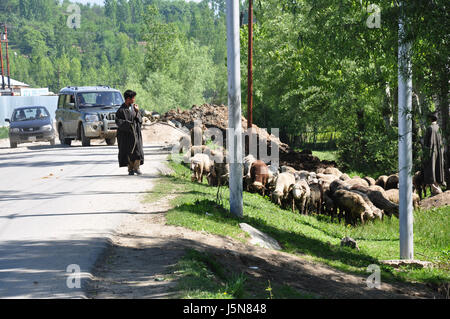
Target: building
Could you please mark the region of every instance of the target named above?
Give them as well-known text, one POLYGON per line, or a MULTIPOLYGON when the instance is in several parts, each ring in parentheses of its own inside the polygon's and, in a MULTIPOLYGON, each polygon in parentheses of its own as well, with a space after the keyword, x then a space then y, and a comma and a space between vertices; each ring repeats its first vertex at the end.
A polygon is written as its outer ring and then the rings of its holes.
MULTIPOLYGON (((10 85, 12 90, 14 94, 14 96, 20 96, 21 94, 21 90, 30 88, 30 85, 21 82, 13 79, 11 77, 10 81, 10 85)), ((9 92, 8 83, 8 76, 3 76, 4 80, 5 87, 5 91, 9 92)), ((4 94, 7 93, 1 90, 3 83, 2 77, 0 75, 0 95, 11 95, 9 94, 4 94)))

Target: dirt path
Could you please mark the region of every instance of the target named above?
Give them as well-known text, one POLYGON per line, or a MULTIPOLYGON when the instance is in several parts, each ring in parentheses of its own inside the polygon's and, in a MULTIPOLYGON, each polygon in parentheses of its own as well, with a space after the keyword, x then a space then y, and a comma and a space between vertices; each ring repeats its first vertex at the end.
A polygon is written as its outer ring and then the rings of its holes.
POLYGON ((140 211, 145 213, 129 216, 117 231, 109 248, 98 261, 93 273, 94 279, 88 284, 87 295, 92 298, 169 298, 176 297, 170 289, 176 286, 176 282, 165 278, 169 273, 169 267, 176 264, 188 248, 212 254, 230 272, 245 273, 253 289, 266 289, 268 280, 274 283, 288 285, 304 293, 311 293, 323 298, 442 298, 423 284, 393 284, 382 283, 381 289, 369 289, 366 284, 366 277, 351 275, 321 264, 315 263, 289 254, 242 243, 230 238, 193 231, 180 227, 165 225, 165 214, 170 207, 169 202, 176 194, 172 194, 156 202, 144 204, 140 211), (257 266, 257 271, 251 268, 257 266))

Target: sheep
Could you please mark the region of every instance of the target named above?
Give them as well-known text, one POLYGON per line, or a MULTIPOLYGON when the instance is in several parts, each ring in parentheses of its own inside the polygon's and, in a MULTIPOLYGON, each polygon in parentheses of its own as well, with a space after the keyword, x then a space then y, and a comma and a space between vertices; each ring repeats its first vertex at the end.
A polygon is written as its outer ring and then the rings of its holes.
POLYGON ((323 195, 323 189, 320 183, 313 183, 309 185, 310 189, 309 207, 315 209, 318 214, 320 214, 322 209, 323 195))
POLYGON ((322 173, 323 174, 325 170, 325 168, 321 167, 317 169, 316 172, 317 173, 322 173))
POLYGON ((268 180, 266 186, 266 187, 269 192, 273 191, 273 190, 275 186, 275 180, 279 173, 277 165, 269 165, 268 167, 269 173, 268 180))
POLYGON ((329 174, 337 176, 338 179, 342 174, 342 172, 338 169, 334 167, 328 167, 324 170, 324 174, 329 174))
POLYGON ((367 187, 369 187, 369 183, 365 180, 359 177, 355 177, 351 179, 345 181, 345 184, 350 186, 357 185, 361 185, 367 187))
POLYGON ((310 189, 308 184, 305 179, 300 179, 294 184, 290 185, 288 192, 288 200, 290 201, 292 210, 294 213, 296 207, 298 207, 300 213, 302 214, 306 213, 306 210, 310 196, 310 189))
MULTIPOLYGON (((326 214, 330 216, 331 216, 331 220, 333 221, 335 216, 336 216, 336 210, 337 212, 336 206, 333 201, 330 189, 325 190, 324 188, 323 197, 323 209, 326 214)), ((340 223, 341 218, 341 217, 342 216, 338 215, 339 221, 340 223)))
POLYGON ((281 171, 282 173, 287 172, 292 173, 290 174, 294 174, 298 173, 297 170, 296 170, 292 167, 284 165, 285 166, 281 166, 281 171))
POLYGON ((375 179, 371 178, 373 177, 367 176, 362 179, 366 180, 368 182, 369 186, 375 185, 375 179))
MULTIPOLYGON (((385 191, 386 196, 388 200, 396 204, 399 204, 399 190, 397 189, 390 189, 385 191)), ((420 198, 418 194, 413 193, 412 196, 413 204, 414 208, 417 208, 419 206, 420 198)))
POLYGON ((333 193, 333 199, 336 205, 340 210, 345 212, 345 219, 347 224, 355 225, 357 220, 360 219, 361 223, 364 223, 366 219, 372 219, 373 213, 370 208, 362 197, 358 194, 354 192, 349 191, 342 189, 340 189, 333 193))
POLYGON ((275 188, 273 192, 272 193, 272 200, 279 205, 282 206, 284 205, 284 201, 288 192, 289 186, 293 184, 295 184, 295 179, 294 175, 288 172, 283 172, 278 175, 275 180, 275 188))
MULTIPOLYGON (((355 189, 356 188, 351 187, 349 190, 358 194, 363 198, 366 203, 370 208, 372 213, 371 219, 377 218, 380 220, 384 219, 383 218, 383 210, 382 210, 375 206, 367 195, 366 192, 362 192, 355 189)), ((358 188, 361 186, 355 186, 358 188)))
POLYGON ((400 188, 398 186, 399 182, 399 178, 398 174, 394 174, 389 176, 386 182, 385 189, 386 190, 392 189, 396 189, 400 188))
POLYGON ((209 186, 219 186, 224 185, 228 181, 229 175, 229 164, 224 162, 214 162, 207 177, 209 186))
POLYGON ((300 170, 300 171, 294 173, 294 174, 296 178, 296 180, 300 180, 302 179, 307 180, 309 177, 310 176, 310 172, 304 170, 300 170))
POLYGON ((208 155, 204 154, 196 154, 195 156, 191 158, 190 162, 191 164, 190 166, 193 171, 192 181, 197 180, 195 181, 199 182, 203 183, 203 177, 205 173, 209 173, 211 168, 212 164, 208 155))
POLYGON ((339 178, 340 180, 345 181, 350 179, 350 177, 345 173, 343 173, 339 178))
POLYGON ((348 189, 348 188, 344 182, 338 179, 336 179, 331 183, 329 187, 330 193, 330 195, 334 195, 332 194, 339 189, 348 189))
POLYGON ((426 190, 424 182, 424 177, 422 172, 420 171, 418 171, 414 174, 413 179, 413 185, 418 194, 420 201, 426 194, 426 190))
POLYGON ((384 190, 386 185, 386 184, 388 177, 389 176, 383 175, 382 175, 378 177, 375 183, 375 185, 381 186, 384 190))
POLYGON ((269 177, 269 172, 268 167, 264 162, 260 160, 257 160, 252 163, 250 170, 251 188, 256 190, 257 192, 261 192, 262 196, 266 195, 265 194, 266 185, 269 177))
POLYGON ((335 175, 329 174, 323 174, 319 173, 315 176, 320 180, 321 180, 330 184, 335 180, 339 178, 335 175))

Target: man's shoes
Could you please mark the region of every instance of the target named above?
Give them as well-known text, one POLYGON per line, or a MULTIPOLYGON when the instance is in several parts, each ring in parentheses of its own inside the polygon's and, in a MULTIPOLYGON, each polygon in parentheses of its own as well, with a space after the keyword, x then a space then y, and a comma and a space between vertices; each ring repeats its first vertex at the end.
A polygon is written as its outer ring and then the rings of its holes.
POLYGON ((137 175, 142 175, 142 171, 141 173, 140 169, 138 169, 134 171, 137 175))
POLYGON ((128 175, 134 175, 135 172, 132 170, 133 171, 129 171, 128 175))

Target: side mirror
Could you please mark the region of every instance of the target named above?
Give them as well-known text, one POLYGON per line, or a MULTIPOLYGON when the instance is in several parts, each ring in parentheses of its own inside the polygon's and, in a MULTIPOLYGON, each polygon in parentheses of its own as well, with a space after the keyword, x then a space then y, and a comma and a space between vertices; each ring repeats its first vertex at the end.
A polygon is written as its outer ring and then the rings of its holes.
POLYGON ((10 124, 10 119, 5 119, 5 122, 9 122, 10 124))
POLYGON ((67 103, 67 105, 69 108, 70 109, 75 109, 75 103, 67 103))

